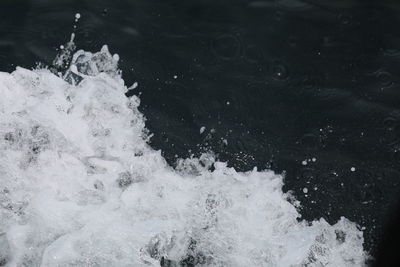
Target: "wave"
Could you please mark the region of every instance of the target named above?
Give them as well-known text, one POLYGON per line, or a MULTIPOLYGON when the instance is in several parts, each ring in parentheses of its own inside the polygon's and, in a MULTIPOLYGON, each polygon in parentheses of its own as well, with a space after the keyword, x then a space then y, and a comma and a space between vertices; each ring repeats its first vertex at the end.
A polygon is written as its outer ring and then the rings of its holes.
POLYGON ((322 219, 311 222, 303 221, 297 209, 299 204, 290 194, 282 191, 283 177, 269 170, 261 171, 238 172, 215 159, 212 154, 204 154, 199 158, 180 159, 177 168, 170 167, 159 152, 147 145, 150 136, 145 127, 145 117, 137 110, 141 102, 137 96, 125 97, 128 90, 118 69, 118 54, 113 56, 105 45, 98 53, 81 51, 56 59, 61 66, 72 55, 72 61, 67 70, 57 75, 45 68, 30 70, 18 67, 13 73, 0 73, 0 221, 0 265, 15 266, 337 266, 363 266, 368 256, 363 249, 363 234, 356 224, 344 218, 332 226, 322 219))

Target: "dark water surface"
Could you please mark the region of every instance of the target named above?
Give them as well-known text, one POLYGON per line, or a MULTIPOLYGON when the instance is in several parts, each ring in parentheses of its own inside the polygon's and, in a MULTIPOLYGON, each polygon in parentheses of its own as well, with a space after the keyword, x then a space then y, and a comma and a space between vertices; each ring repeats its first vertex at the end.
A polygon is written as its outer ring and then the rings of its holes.
POLYGON ((400 186, 400 8, 396 1, 349 1, 307 0, 222 1, 144 0, 140 1, 116 0, 69 0, 0 0, 0 70, 11 71, 17 66, 34 67, 36 62, 51 64, 59 46, 69 40, 73 28, 75 12, 83 15, 76 27, 76 45, 81 49, 96 51, 104 44, 108 44, 112 52, 120 55, 124 79, 129 85, 136 81, 140 84, 132 93, 140 93, 142 102, 141 110, 147 118, 147 127, 154 135, 151 144, 154 148, 161 149, 172 166, 178 157, 196 155, 205 150, 212 150, 222 159, 239 170, 248 170, 256 166, 260 169, 270 168, 280 173, 286 172, 285 190, 292 190, 302 204, 301 215, 310 220, 323 217, 334 224, 342 215, 364 227, 365 248, 374 254, 388 213, 396 202, 400 186), (200 129, 204 125, 206 130, 200 135, 200 129))

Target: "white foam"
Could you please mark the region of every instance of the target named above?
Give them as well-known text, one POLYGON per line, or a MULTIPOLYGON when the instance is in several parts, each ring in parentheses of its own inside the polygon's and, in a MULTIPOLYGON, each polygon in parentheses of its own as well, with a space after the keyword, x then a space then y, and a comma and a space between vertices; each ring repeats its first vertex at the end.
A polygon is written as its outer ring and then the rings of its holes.
MULTIPOLYGON (((75 16, 75 22, 78 22, 81 17, 81 14, 80 13, 76 13, 75 16)), ((76 28, 76 25, 75 26, 76 28)))
POLYGON ((134 82, 128 89, 128 90, 132 90, 137 88, 138 86, 138 82, 134 82))
POLYGON ((19 68, 11 74, 0 72, 0 200, 0 256, 12 266, 160 266, 160 261, 176 263, 190 258, 199 265, 212 266, 362 266, 366 257, 362 247, 363 237, 355 224, 343 218, 333 226, 321 219, 310 223, 296 220, 301 216, 288 199, 294 198, 282 192, 283 178, 270 171, 237 172, 222 162, 214 162, 212 155, 205 154, 200 158, 181 160, 176 170, 167 165, 160 152, 149 147, 143 116, 138 110, 140 100, 135 96, 128 99, 123 94, 128 90, 117 69, 117 59, 104 48, 97 54, 79 51, 73 56, 72 69, 64 75, 64 80, 46 70, 30 70, 19 68), (213 163, 216 170, 208 170, 213 163))

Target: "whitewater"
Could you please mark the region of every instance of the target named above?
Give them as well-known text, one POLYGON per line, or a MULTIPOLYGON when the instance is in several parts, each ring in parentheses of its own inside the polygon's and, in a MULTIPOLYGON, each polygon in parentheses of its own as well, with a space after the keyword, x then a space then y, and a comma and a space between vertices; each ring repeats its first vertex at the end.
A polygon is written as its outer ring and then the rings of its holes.
POLYGON ((98 53, 91 53, 80 50, 74 54, 68 70, 58 75, 46 68, 29 70, 19 67, 12 73, 0 73, 0 266, 206 266, 364 266, 368 255, 363 249, 363 233, 356 224, 342 217, 334 226, 321 219, 310 222, 300 219, 299 204, 291 194, 282 192, 283 177, 269 170, 240 172, 219 161, 210 153, 197 158, 180 159, 175 169, 168 165, 161 153, 149 146, 149 134, 145 127, 145 119, 138 109, 140 101, 137 96, 125 97, 127 90, 118 67, 118 55, 113 56, 105 45, 98 53))

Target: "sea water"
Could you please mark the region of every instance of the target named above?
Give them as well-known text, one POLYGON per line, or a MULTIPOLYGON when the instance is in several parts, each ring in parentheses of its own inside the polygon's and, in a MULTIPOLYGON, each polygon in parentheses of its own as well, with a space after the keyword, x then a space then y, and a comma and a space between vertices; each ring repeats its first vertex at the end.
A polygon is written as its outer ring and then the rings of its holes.
POLYGON ((106 45, 98 53, 79 51, 74 54, 71 63, 65 72, 57 74, 45 68, 30 70, 18 67, 13 73, 0 73, 0 265, 15 266, 232 266, 363 266, 368 254, 363 249, 363 234, 356 224, 342 217, 334 226, 322 219, 311 222, 303 221, 298 211, 299 204, 290 194, 282 191, 283 177, 269 170, 259 171, 239 172, 216 160, 212 154, 204 154, 199 158, 180 159, 176 168, 169 166, 159 152, 148 146, 150 135, 145 127, 145 117, 137 110, 141 100, 136 96, 125 97, 127 90, 118 67, 118 56, 111 54, 106 45))

